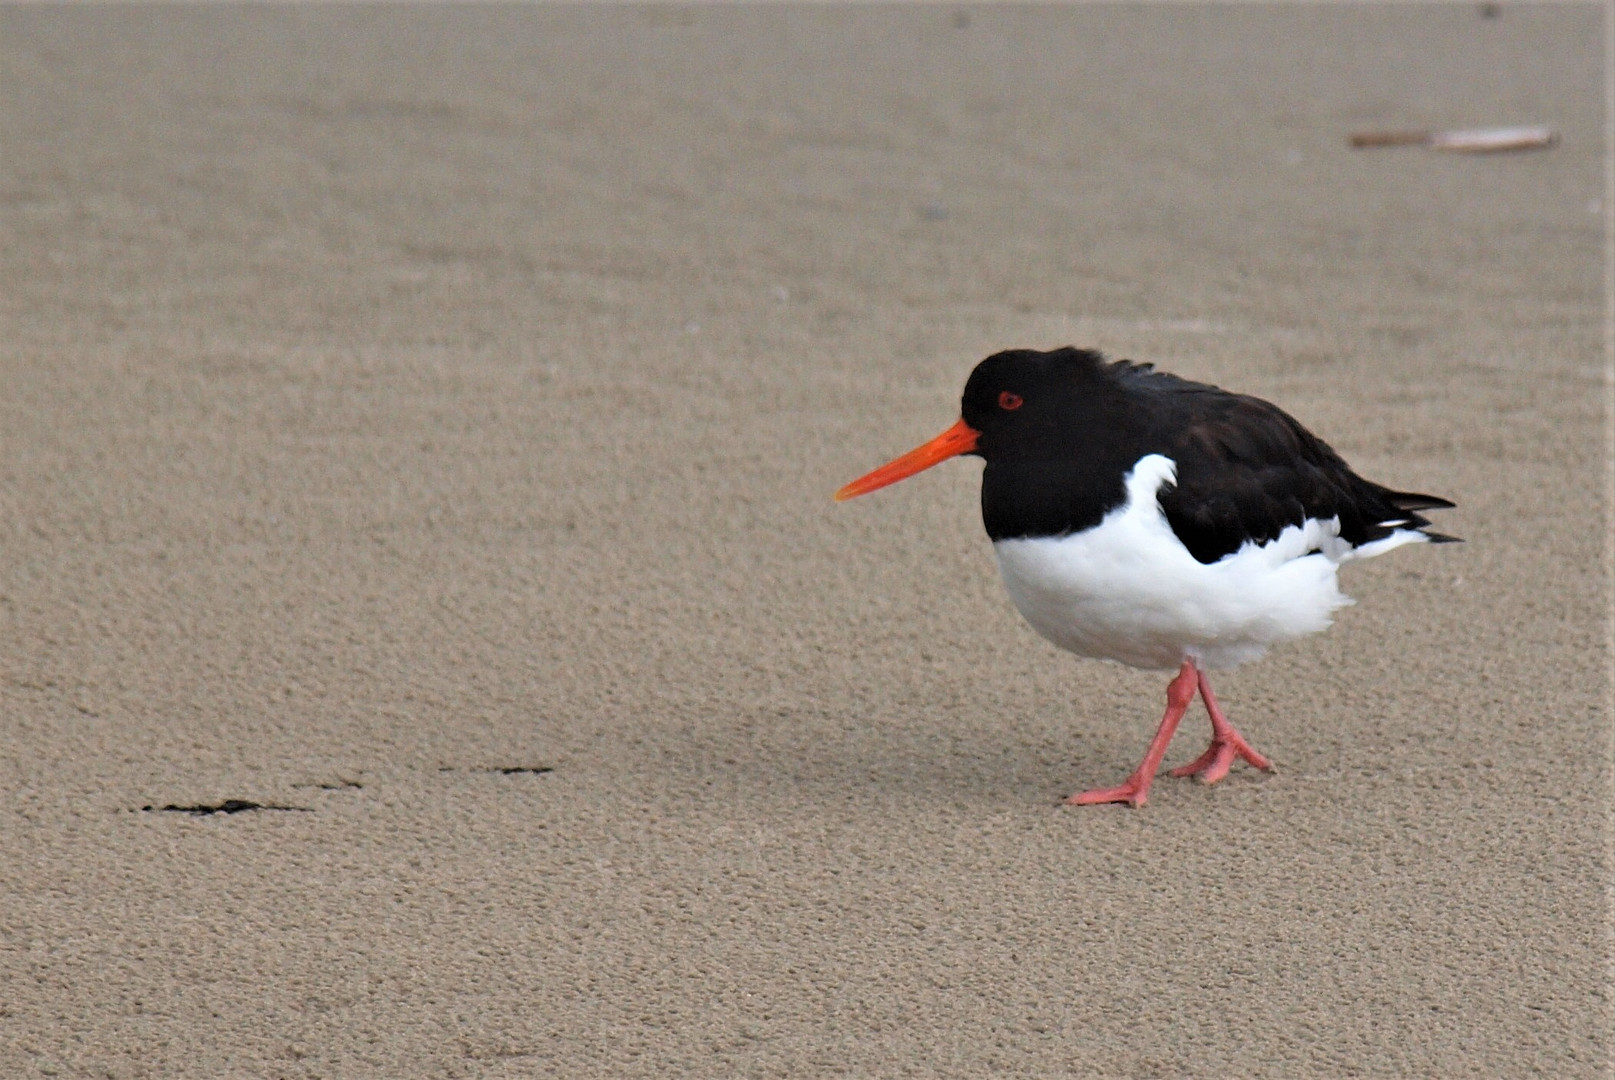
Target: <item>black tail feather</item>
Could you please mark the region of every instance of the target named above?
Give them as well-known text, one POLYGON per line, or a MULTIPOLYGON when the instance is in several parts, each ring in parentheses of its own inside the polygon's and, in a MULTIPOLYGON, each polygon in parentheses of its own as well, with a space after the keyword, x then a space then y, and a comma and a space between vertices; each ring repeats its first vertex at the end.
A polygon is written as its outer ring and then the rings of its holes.
POLYGON ((1400 510, 1407 511, 1416 511, 1432 509, 1448 509, 1455 508, 1456 504, 1446 499, 1425 494, 1401 492, 1387 492, 1385 497, 1390 504, 1400 510))
POLYGON ((1462 538, 1446 534, 1428 531, 1431 522, 1418 511, 1456 508, 1454 502, 1443 498, 1420 493, 1391 491, 1380 487, 1379 494, 1384 503, 1405 514, 1405 518, 1394 523, 1386 522, 1376 526, 1372 536, 1376 539, 1396 529, 1409 529, 1420 532, 1432 543, 1451 543, 1462 542, 1462 538))

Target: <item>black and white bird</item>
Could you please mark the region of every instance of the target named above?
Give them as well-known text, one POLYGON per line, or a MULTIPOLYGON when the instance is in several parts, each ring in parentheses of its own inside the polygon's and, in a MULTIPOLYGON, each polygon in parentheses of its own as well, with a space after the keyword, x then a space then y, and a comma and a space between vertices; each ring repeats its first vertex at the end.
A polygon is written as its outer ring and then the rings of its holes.
POLYGON ((1146 669, 1176 670, 1162 722, 1140 766, 1122 785, 1073 794, 1069 804, 1123 802, 1142 807, 1178 722, 1199 691, 1214 728, 1207 751, 1171 774, 1220 781, 1237 757, 1264 771, 1272 766, 1226 721, 1205 674, 1259 658, 1274 644, 1323 630, 1350 600, 1337 587, 1338 566, 1414 542, 1451 542, 1419 512, 1455 505, 1442 497, 1391 490, 1357 476, 1336 452, 1281 409, 1263 400, 1187 380, 1129 361, 1110 362, 1097 351, 1064 348, 1048 352, 1013 350, 990 355, 973 370, 962 397, 962 416, 952 429, 837 491, 837 501, 871 492, 959 454, 984 458, 981 509, 1005 587, 1018 610, 1037 632, 1064 650, 1146 669))

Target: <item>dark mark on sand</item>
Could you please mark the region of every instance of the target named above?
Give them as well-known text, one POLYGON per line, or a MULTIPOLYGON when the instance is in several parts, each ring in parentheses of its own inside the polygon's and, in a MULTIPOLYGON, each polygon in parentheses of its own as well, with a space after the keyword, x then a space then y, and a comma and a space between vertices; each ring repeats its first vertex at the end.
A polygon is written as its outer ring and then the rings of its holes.
POLYGON ((144 812, 169 812, 186 813, 195 816, 207 816, 220 813, 229 815, 249 811, 265 810, 295 812, 312 812, 312 808, 308 808, 270 804, 262 804, 247 800, 229 799, 216 804, 199 804, 184 806, 172 803, 161 807, 147 805, 140 808, 144 812))
POLYGON ((336 783, 317 783, 295 784, 291 787, 302 789, 310 788, 327 791, 344 790, 363 790, 363 784, 358 781, 339 777, 336 783))
MULTIPOLYGON (((554 772, 554 767, 548 766, 511 766, 505 767, 496 766, 492 767, 473 767, 466 770, 476 772, 506 775, 526 774, 539 775, 554 772)), ((440 766, 438 772, 460 771, 457 767, 449 766, 440 766)))

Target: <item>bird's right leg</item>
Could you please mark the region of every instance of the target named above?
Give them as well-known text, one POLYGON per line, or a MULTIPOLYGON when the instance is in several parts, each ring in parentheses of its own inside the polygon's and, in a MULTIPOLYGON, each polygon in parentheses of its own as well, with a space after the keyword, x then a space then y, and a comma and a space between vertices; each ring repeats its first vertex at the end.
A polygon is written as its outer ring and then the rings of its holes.
POLYGON ((1116 802, 1126 802, 1135 808, 1145 805, 1150 787, 1182 716, 1193 701, 1199 684, 1197 670, 1191 661, 1185 660, 1178 674, 1169 685, 1167 693, 1167 708, 1156 734, 1139 766, 1126 782, 1116 787, 1090 790, 1073 795, 1064 801, 1069 804, 1082 805, 1116 802))
POLYGON ((1233 762, 1238 758, 1263 771, 1274 771, 1271 762, 1249 745, 1223 714, 1205 674, 1197 671, 1198 687, 1213 726, 1213 738, 1206 751, 1194 761, 1172 770, 1170 774, 1175 777, 1198 775, 1205 784, 1216 783, 1227 775, 1233 762))

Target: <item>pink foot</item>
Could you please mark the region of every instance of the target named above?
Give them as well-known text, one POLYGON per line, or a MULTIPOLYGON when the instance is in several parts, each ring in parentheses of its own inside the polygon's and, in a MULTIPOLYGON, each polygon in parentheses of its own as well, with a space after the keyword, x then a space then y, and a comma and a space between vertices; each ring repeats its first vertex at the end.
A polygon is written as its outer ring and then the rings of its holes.
POLYGON ((1170 775, 1177 777, 1196 775, 1206 784, 1216 783, 1227 775, 1235 759, 1242 759, 1258 769, 1272 771, 1272 762, 1249 745, 1225 717, 1217 703, 1204 672, 1198 672, 1198 687, 1213 725, 1213 738, 1206 751, 1198 758, 1186 765, 1171 770, 1170 775))
POLYGON ((1092 789, 1071 796, 1065 800, 1066 804, 1077 805, 1124 802, 1135 808, 1145 805, 1153 779, 1180 720, 1196 693, 1198 672, 1190 661, 1186 660, 1169 686, 1167 710, 1143 760, 1127 781, 1117 787, 1092 789))
POLYGON ((1125 802, 1135 808, 1145 805, 1153 776, 1141 778, 1136 774, 1124 784, 1116 787, 1091 789, 1068 797, 1064 802, 1069 805, 1089 805, 1118 802, 1125 802))
POLYGON ((1191 763, 1169 770, 1172 777, 1184 777, 1198 774, 1202 782, 1212 785, 1227 776, 1235 759, 1241 758, 1259 769, 1271 771, 1271 762, 1252 748, 1236 734, 1232 739, 1226 740, 1214 737, 1207 750, 1191 763))

